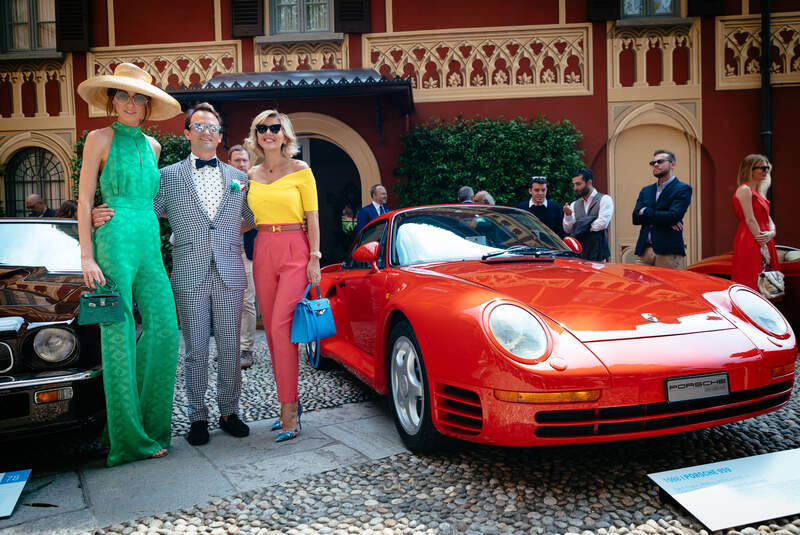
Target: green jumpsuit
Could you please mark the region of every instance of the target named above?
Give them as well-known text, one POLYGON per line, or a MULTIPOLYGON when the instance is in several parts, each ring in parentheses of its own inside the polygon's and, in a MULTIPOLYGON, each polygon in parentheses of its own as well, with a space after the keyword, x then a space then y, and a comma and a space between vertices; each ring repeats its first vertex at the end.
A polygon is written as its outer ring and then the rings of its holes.
POLYGON ((104 275, 111 278, 118 286, 125 314, 125 322, 101 325, 103 377, 107 410, 107 436, 110 447, 107 466, 150 457, 158 451, 170 446, 172 407, 179 339, 174 299, 161 256, 159 224, 153 208, 153 200, 159 190, 160 180, 155 156, 150 144, 139 128, 116 122, 111 125, 114 133, 107 160, 99 180, 103 201, 115 210, 114 216, 95 231, 93 239, 95 258, 104 275), (132 307, 134 297, 142 320, 142 334, 137 343, 132 307))

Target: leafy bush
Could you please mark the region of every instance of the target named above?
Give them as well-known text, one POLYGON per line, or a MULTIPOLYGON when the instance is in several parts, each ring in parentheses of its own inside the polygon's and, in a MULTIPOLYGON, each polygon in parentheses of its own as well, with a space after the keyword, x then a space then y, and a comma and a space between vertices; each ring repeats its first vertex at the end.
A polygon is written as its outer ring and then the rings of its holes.
MULTIPOLYGON (((162 148, 159 160, 160 169, 189 157, 190 149, 189 142, 183 137, 172 133, 159 131, 156 126, 143 129, 144 133, 153 137, 160 143, 162 148)), ((71 161, 72 169, 72 190, 73 198, 78 199, 80 171, 82 164, 82 154, 88 132, 84 131, 73 147, 74 151, 71 161)), ((159 218, 161 246, 161 250, 164 264, 168 272, 172 270, 172 245, 168 242, 172 231, 168 222, 165 218, 159 218)), ((101 204, 101 192, 98 186, 95 196, 95 205, 101 204)))
POLYGON ((533 119, 464 119, 460 116, 449 122, 439 119, 415 127, 401 139, 402 149, 395 174, 402 176, 395 190, 404 206, 457 202, 457 190, 462 186, 471 186, 475 191, 486 190, 495 198, 497 204, 515 206, 519 201, 529 198, 527 188, 531 176, 539 175, 548 177, 548 199, 561 204, 574 198, 571 183, 571 172, 583 166, 581 159, 583 151, 576 146, 582 135, 569 120, 552 123, 541 117, 533 119))

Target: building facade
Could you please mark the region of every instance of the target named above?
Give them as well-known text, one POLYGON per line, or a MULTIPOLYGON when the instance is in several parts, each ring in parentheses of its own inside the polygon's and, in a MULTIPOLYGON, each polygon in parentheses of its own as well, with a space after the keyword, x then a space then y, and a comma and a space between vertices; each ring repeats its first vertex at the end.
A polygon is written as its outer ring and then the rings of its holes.
MULTIPOLYGON (((639 189, 653 180, 648 163, 655 149, 670 149, 678 156, 676 175, 694 187, 694 198, 684 224, 689 263, 731 249, 736 223, 731 206, 739 162, 747 154, 762 151, 761 0, 510 0, 500 4, 471 0, 207 0, 203 2, 140 0, 134 5, 114 0, 0 0, 5 16, 0 53, 0 164, 3 170, 0 199, 9 215, 23 215, 25 195, 40 192, 52 208, 71 195, 71 148, 82 132, 109 124, 102 110, 89 108, 74 90, 89 75, 108 74, 122 61, 135 62, 153 75, 155 83, 186 103, 207 99, 219 108, 226 124, 224 146, 241 143, 255 114, 274 107, 290 115, 302 140, 303 155, 317 175, 323 228, 341 230, 341 211, 368 203, 370 186, 382 182, 391 193, 402 134, 433 117, 545 117, 552 121, 570 119, 583 134, 584 161, 595 171, 597 188, 612 195, 617 207, 610 234, 613 259, 629 258, 637 233, 630 217, 639 189)), ((790 170, 800 99, 800 13, 796 0, 771 0, 770 31, 774 219, 780 244, 800 246, 790 201, 796 189, 790 170)), ((329 235, 326 258, 341 256, 347 239, 329 235)), ((162 130, 182 133, 182 117, 159 124, 162 130)), ((526 197, 526 184, 520 184, 519 199, 526 197)))

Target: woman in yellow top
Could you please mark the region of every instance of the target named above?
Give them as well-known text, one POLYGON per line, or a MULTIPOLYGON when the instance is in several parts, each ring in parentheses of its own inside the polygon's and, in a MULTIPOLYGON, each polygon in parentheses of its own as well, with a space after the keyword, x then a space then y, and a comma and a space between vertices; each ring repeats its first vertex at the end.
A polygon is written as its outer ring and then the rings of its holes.
POLYGON ((320 278, 320 239, 317 194, 313 173, 305 162, 291 158, 299 151, 295 134, 289 117, 272 109, 259 114, 252 122, 249 136, 244 143, 255 165, 248 171, 250 182, 248 203, 253 212, 258 231, 255 241, 253 257, 253 275, 257 298, 262 316, 281 408, 280 421, 273 426, 273 430, 281 430, 276 442, 295 439, 302 410, 298 402, 298 380, 299 366, 297 345, 290 342, 291 324, 296 303, 300 300, 307 283, 319 284, 320 278), (304 215, 307 220, 308 235, 301 229, 304 215))

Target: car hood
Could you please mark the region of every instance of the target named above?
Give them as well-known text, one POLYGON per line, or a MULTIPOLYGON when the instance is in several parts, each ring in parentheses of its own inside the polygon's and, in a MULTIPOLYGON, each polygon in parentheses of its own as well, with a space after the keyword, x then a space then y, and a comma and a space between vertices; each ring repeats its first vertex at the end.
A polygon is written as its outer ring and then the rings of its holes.
POLYGON ((75 316, 79 302, 80 289, 84 285, 81 273, 50 273, 43 267, 0 266, 0 317, 19 316, 30 322, 65 321, 75 316))
POLYGON ((701 275, 655 267, 599 263, 566 259, 505 263, 486 263, 471 261, 427 266, 426 270, 477 284, 493 290, 508 298, 520 301, 562 325, 583 342, 663 336, 711 331, 735 328, 702 297, 705 292, 724 291, 727 286, 726 282, 701 275))

